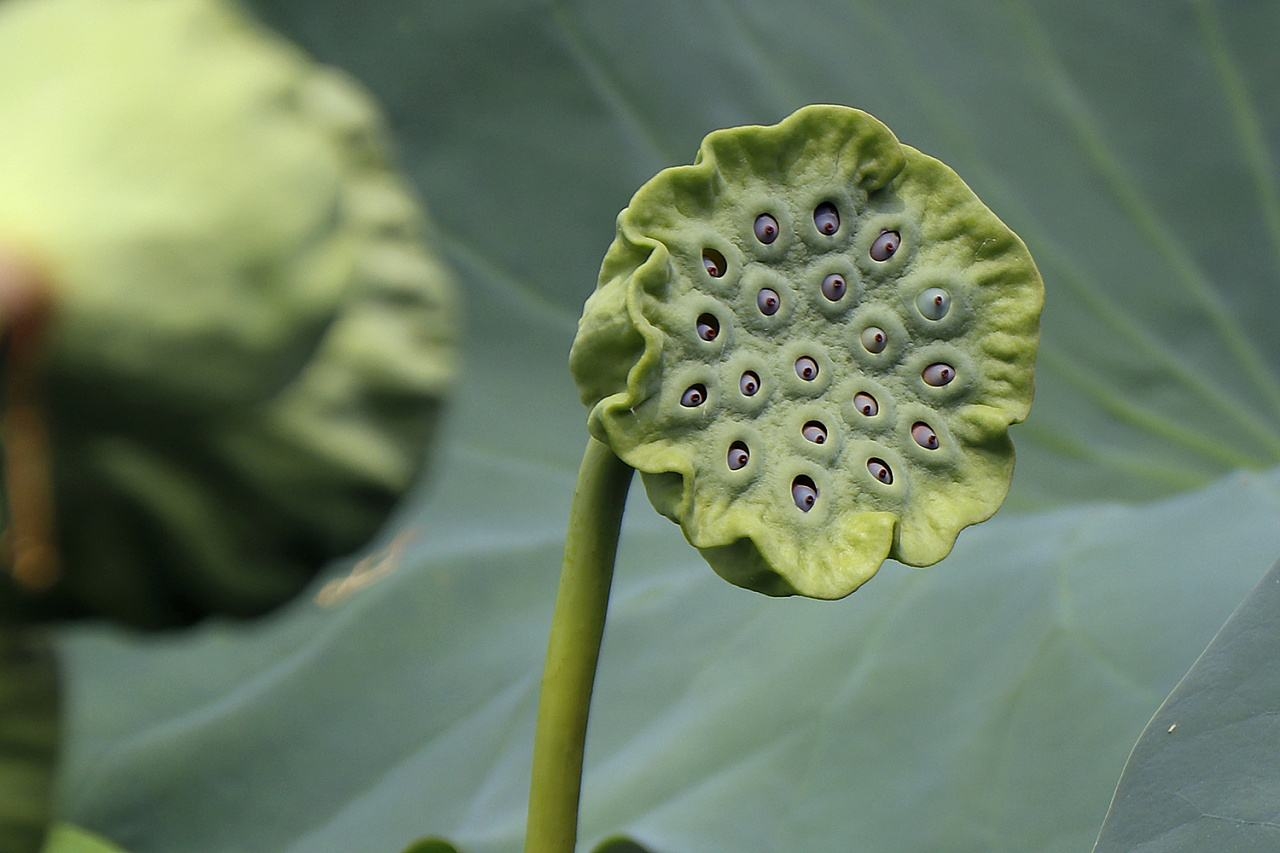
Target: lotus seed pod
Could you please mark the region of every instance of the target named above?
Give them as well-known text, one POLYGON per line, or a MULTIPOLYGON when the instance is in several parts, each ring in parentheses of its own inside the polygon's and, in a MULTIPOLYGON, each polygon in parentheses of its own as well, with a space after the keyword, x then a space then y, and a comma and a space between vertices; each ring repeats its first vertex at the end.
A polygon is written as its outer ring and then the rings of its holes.
POLYGON ((1031 405, 1043 281, 1023 243, 943 164, 901 143, 875 117, 843 106, 809 106, 774 126, 717 130, 704 140, 693 165, 666 169, 643 186, 618 218, 617 237, 604 258, 597 290, 588 298, 571 355, 571 368, 589 413, 589 431, 641 474, 652 501, 727 580, 765 593, 840 598, 870 579, 887 557, 916 567, 934 564, 949 553, 960 530, 993 514, 1006 496, 1015 460, 1007 428, 1025 418, 1031 405), (698 338, 698 316, 713 313, 726 333, 709 349, 698 338), (697 407, 688 406, 688 389, 696 389, 697 407))
MULTIPOLYGON (((34 620, 100 616, 143 628, 184 624, 209 614, 252 615, 295 595, 326 562, 366 543, 421 470, 451 374, 454 315, 449 275, 429 250, 429 226, 406 185, 392 169, 380 119, 368 96, 343 75, 319 66, 217 0, 14 0, 0 7, 0 121, 6 132, 0 152, 0 251, 20 254, 45 272, 54 305, 37 373, 48 430, 58 572, 48 588, 33 588, 0 571, 0 608, 34 620)), ((8 492, 9 506, 27 498, 8 492)))

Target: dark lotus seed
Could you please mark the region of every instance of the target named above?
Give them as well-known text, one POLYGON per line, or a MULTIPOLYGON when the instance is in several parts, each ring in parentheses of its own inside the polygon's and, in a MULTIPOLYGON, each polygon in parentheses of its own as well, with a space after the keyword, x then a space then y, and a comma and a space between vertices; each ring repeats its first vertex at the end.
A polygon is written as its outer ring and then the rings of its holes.
POLYGON ((836 302, 843 298, 847 290, 847 283, 843 276, 836 274, 831 274, 824 278, 821 285, 821 290, 826 299, 832 302, 836 302))
POLYGON ((780 230, 777 220, 771 215, 766 213, 761 213, 756 219, 754 225, 754 232, 756 237, 761 243, 768 244, 772 244, 778 237, 780 230))
POLYGON ((916 305, 921 314, 926 318, 932 320, 941 320, 949 311, 951 302, 949 294, 941 288, 930 288, 920 293, 916 300, 916 305))
POLYGON ((700 338, 709 342, 715 340, 719 334, 720 328, 718 320, 714 315, 708 314, 702 314, 697 319, 697 333, 700 338))
POLYGON ((801 474, 792 481, 792 494, 795 504, 802 512, 809 512, 815 504, 818 497, 818 491, 816 485, 812 479, 801 474))
POLYGON ((752 371, 745 371, 740 378, 740 390, 743 395, 749 397, 753 396, 759 391, 760 385, 760 381, 758 375, 752 371))
POLYGON ((714 249, 707 248, 703 250, 702 256, 704 267, 709 275, 714 278, 718 278, 723 276, 727 269, 727 264, 724 257, 721 253, 714 249))
POLYGON ((893 483, 893 475, 891 469, 884 461, 877 458, 870 458, 867 463, 868 470, 874 477, 882 483, 887 485, 893 483))
POLYGON ((682 406, 691 408, 701 406, 706 400, 707 393, 705 386, 701 384, 696 384, 686 389, 682 396, 680 401, 682 406))
POLYGON ((767 316, 771 316, 777 313, 780 307, 780 298, 777 292, 769 288, 764 288, 759 291, 757 299, 757 305, 762 314, 767 316))
POLYGON ((877 400, 870 394, 863 392, 858 392, 854 398, 854 405, 861 414, 868 417, 874 416, 878 413, 879 409, 877 400))
POLYGON ((925 368, 922 373, 922 378, 928 385, 936 387, 941 387, 950 383, 955 377, 955 371, 953 367, 944 363, 934 363, 925 368))
POLYGON ((730 446, 727 457, 727 464, 730 470, 739 470, 746 466, 750 457, 750 453, 746 444, 741 441, 735 441, 730 446))
POLYGON ((872 326, 865 328, 861 334, 861 340, 862 344, 867 351, 873 354, 877 354, 883 352, 887 345, 887 336, 883 329, 872 326))
POLYGON ((833 235, 839 230, 840 224, 839 212, 831 202, 823 202, 814 210, 814 222, 819 232, 827 236, 833 235))
POLYGON ((898 250, 900 243, 900 236, 898 232, 885 230, 877 237, 870 248, 870 255, 873 260, 880 262, 887 261, 898 250))
POLYGON ((823 444, 826 442, 828 435, 826 427, 822 423, 815 421, 809 421, 802 427, 802 433, 805 439, 815 444, 823 444))
POLYGON ((917 422, 912 426, 911 433, 913 438, 917 444, 926 449, 935 450, 939 448, 939 440, 937 435, 928 424, 921 422, 917 422))
POLYGON ((803 356, 796 360, 795 367, 796 373, 802 380, 809 381, 813 381, 817 377, 819 370, 818 363, 812 358, 807 356, 803 356))

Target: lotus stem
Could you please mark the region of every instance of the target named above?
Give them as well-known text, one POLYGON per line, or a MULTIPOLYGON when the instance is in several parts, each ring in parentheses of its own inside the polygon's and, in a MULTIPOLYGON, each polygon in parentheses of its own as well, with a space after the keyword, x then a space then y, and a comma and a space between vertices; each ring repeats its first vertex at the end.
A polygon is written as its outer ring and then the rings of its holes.
POLYGON ((582 463, 572 509, 543 678, 534 748, 532 780, 525 853, 572 853, 576 842, 583 759, 589 707, 604 630, 621 523, 633 471, 604 444, 590 438, 582 463))
POLYGON ((53 778, 58 757, 60 720, 59 693, 56 659, 47 637, 0 621, 0 850, 22 853, 34 853, 43 847, 52 809, 53 778))

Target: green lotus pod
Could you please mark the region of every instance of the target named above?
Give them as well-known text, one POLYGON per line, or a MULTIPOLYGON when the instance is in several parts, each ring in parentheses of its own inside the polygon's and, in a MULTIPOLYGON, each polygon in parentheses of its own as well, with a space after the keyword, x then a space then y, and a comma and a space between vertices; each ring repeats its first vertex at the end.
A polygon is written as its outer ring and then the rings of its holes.
POLYGON ((835 599, 855 591, 890 557, 913 566, 931 565, 948 554, 962 528, 992 516, 1007 494, 1015 459, 1007 427, 1027 417, 1044 286, 1025 245, 943 164, 903 144, 873 116, 840 106, 808 106, 775 126, 730 128, 706 136, 693 165, 665 169, 641 188, 618 218, 617 235, 604 260, 597 291, 588 299, 571 355, 571 369, 588 408, 590 433, 640 473, 655 508, 676 522, 717 572, 733 583, 765 593, 835 599))
MULTIPOLYGON (((0 252, 40 270, 52 308, 36 355, 21 362, 6 355, 6 376, 27 376, 48 436, 47 459, 18 452, 22 430, 6 428, 8 540, 20 564, 25 505, 39 500, 15 485, 14 467, 46 472, 53 504, 49 536, 57 564, 36 579, 8 576, 0 586, 0 609, 33 620, 98 615, 141 627, 182 624, 209 614, 255 615, 295 595, 325 562, 365 543, 421 470, 453 368, 454 310, 449 276, 429 249, 430 231, 421 209, 391 165, 381 120, 368 96, 339 72, 323 69, 219 0, 10 0, 0 13, 0 252)), ((3 316, 10 333, 25 320, 3 316)))

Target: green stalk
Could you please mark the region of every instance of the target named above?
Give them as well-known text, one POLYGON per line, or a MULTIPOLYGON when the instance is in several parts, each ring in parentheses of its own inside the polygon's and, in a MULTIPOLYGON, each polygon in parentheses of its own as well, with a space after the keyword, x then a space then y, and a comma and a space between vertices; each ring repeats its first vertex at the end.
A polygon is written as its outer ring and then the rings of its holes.
MULTIPOLYGON (((11 575, 2 582, 29 592, 40 592, 57 580, 58 568, 52 541, 52 502, 48 460, 48 436, 38 393, 38 358, 52 308, 51 287, 37 268, 0 243, 0 360, 4 368, 0 425, 3 436, 0 488, 3 493, 3 533, 7 541, 0 571, 11 575)), ((52 818, 55 771, 59 751, 60 699, 57 661, 47 633, 0 618, 0 850, 18 853, 34 853, 42 848, 52 818)))
POLYGON ((59 718, 59 695, 56 663, 53 650, 46 636, 0 622, 0 850, 28 853, 41 850, 52 816, 54 776, 58 750, 59 718))
POLYGON ((533 770, 525 853, 571 853, 575 847, 584 748, 590 701, 604 628, 622 516, 633 471, 598 440, 590 439, 583 458, 571 511, 563 565, 543 678, 533 757, 533 770))

